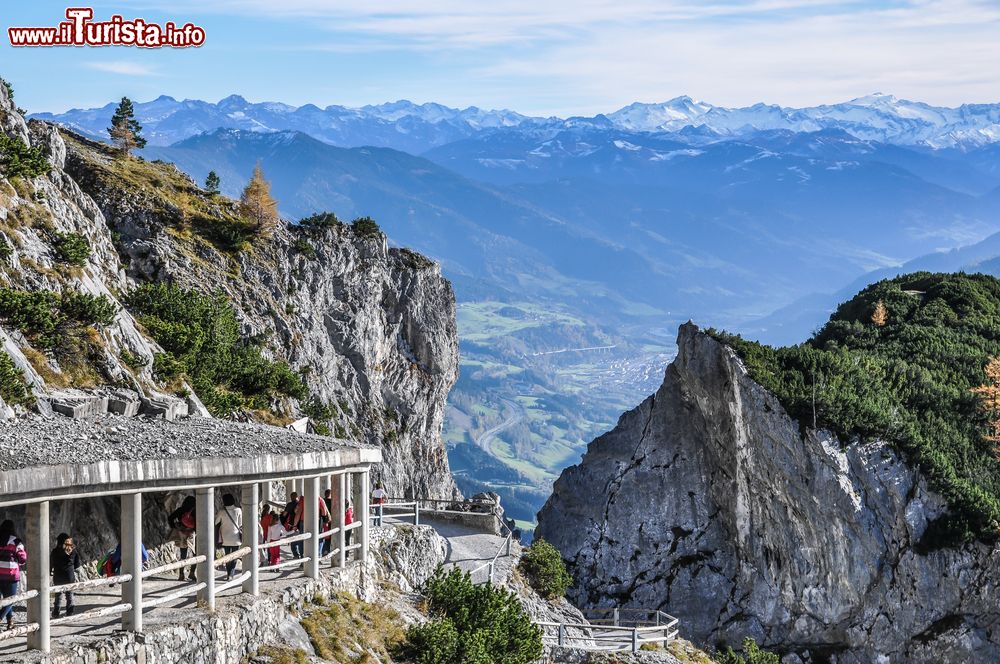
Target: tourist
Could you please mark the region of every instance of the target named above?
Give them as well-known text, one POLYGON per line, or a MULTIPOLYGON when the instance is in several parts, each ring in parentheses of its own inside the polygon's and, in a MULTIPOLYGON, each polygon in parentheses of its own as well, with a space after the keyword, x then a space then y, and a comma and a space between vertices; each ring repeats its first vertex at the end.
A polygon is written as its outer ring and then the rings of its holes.
MULTIPOLYGON (((50 571, 52 575, 52 583, 56 586, 76 583, 76 570, 80 568, 82 564, 73 539, 66 533, 60 533, 57 538, 57 543, 50 555, 50 571)), ((73 591, 55 592, 52 613, 52 618, 58 618, 60 613, 61 596, 65 595, 67 616, 73 615, 75 610, 73 591)))
MULTIPOLYGON (((325 489, 323 501, 327 511, 327 525, 326 530, 329 530, 330 525, 331 525, 333 509, 332 504, 332 489, 325 489)), ((327 555, 332 549, 332 536, 325 538, 322 547, 322 555, 327 555)))
MULTIPOLYGON (((282 521, 285 528, 290 534, 295 532, 299 529, 298 516, 298 509, 301 499, 297 492, 292 492, 289 500, 282 513, 282 521)), ((290 547, 292 554, 295 559, 302 558, 304 545, 301 541, 291 543, 290 547)))
POLYGON ((345 548, 351 546, 352 530, 348 530, 347 527, 354 523, 354 511, 351 503, 347 501, 344 518, 345 536, 344 535, 345 548))
POLYGON ((375 506, 374 512, 375 516, 374 521, 374 526, 378 527, 382 527, 383 507, 388 497, 388 494, 380 482, 372 492, 372 505, 375 506))
MULTIPOLYGON (((27 556, 25 548, 20 539, 16 537, 14 522, 6 519, 0 526, 0 594, 3 598, 12 597, 18 593, 21 576, 21 566, 26 564, 27 556)), ((5 617, 7 629, 13 629, 13 604, 0 609, 0 617, 5 617)))
MULTIPOLYGON (((317 536, 326 530, 330 520, 325 501, 318 497, 318 520, 317 524, 311 524, 314 529, 318 526, 318 530, 314 530, 317 536)), ((305 506, 304 496, 299 502, 296 510, 295 521, 299 532, 305 532, 304 525, 305 518, 304 514, 305 506)), ((322 555, 325 555, 327 547, 329 543, 329 537, 321 542, 321 549, 322 555)))
MULTIPOLYGON (((172 527, 171 539, 178 548, 179 552, 179 560, 187 559, 189 550, 194 548, 196 524, 196 500, 194 496, 187 496, 179 507, 168 516, 168 524, 172 527)), ((190 565, 188 579, 196 582, 196 565, 190 565)), ((181 567, 178 576, 179 581, 184 581, 184 571, 181 567)))
MULTIPOLYGON (((292 533, 285 529, 284 525, 280 519, 273 519, 267 531, 267 538, 268 542, 273 542, 279 540, 292 534, 292 533)), ((268 565, 273 566, 278 564, 280 560, 280 546, 272 546, 268 548, 268 565)))
MULTIPOLYGON (((232 493, 223 494, 223 507, 217 516, 215 522, 217 530, 217 541, 227 555, 238 550, 242 543, 242 536, 243 520, 241 508, 236 506, 236 500, 232 493)), ((226 580, 231 580, 237 564, 237 560, 232 560, 226 563, 226 580)))

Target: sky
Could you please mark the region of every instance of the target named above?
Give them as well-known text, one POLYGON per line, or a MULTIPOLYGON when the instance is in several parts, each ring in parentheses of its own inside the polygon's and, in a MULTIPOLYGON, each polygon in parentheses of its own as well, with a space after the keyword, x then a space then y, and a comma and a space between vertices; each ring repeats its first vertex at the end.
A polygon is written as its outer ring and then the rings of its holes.
POLYGON ((817 0, 234 0, 143 0, 93 4, 96 21, 115 14, 157 22, 194 23, 206 29, 206 45, 190 49, 140 49, 132 47, 11 48, 5 32, 8 26, 53 26, 63 19, 66 5, 41 0, 4 4, 0 75, 14 84, 19 105, 34 113, 100 106, 126 95, 143 102, 161 95, 215 101, 235 92, 251 100, 356 106, 405 99, 460 107, 507 108, 531 115, 589 115, 612 111, 633 102, 657 102, 684 95, 727 107, 763 102, 799 107, 843 101, 875 92, 940 105, 999 102, 1000 94, 1000 3, 996 0, 888 0, 876 2, 817 0))

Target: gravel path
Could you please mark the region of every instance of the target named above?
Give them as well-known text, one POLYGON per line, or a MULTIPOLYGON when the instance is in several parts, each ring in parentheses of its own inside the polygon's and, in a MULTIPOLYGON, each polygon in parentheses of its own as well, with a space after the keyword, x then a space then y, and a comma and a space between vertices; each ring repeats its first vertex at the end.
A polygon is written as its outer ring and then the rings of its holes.
POLYGON ((162 459, 181 459, 253 457, 268 454, 290 454, 327 451, 341 447, 361 447, 355 442, 310 434, 302 434, 283 428, 215 419, 193 418, 174 421, 108 415, 77 421, 60 415, 49 418, 30 416, 0 424, 0 471, 37 466, 93 463, 110 460, 139 461, 162 459))

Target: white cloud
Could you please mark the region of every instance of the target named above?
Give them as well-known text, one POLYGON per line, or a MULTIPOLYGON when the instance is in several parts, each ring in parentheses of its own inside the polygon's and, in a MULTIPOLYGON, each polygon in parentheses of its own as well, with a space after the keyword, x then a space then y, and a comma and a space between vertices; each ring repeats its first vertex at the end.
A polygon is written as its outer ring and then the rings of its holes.
POLYGON ((740 105, 763 101, 798 106, 840 101, 878 91, 949 106, 971 101, 996 101, 1000 90, 1000 29, 1000 5, 994 0, 616 0, 493 0, 487 3, 464 0, 381 0, 371 3, 314 0, 219 0, 206 7, 202 0, 145 0, 145 4, 187 20, 184 12, 238 14, 311 24, 329 32, 329 38, 313 29, 300 43, 287 45, 307 50, 352 53, 396 51, 446 59, 454 90, 485 96, 469 101, 519 105, 518 110, 533 113, 603 113, 635 100, 659 101, 684 93, 718 104, 740 105))
POLYGON ((155 70, 143 64, 130 61, 119 60, 117 61, 92 61, 83 63, 85 67, 96 70, 115 74, 133 76, 154 76, 158 75, 155 70))

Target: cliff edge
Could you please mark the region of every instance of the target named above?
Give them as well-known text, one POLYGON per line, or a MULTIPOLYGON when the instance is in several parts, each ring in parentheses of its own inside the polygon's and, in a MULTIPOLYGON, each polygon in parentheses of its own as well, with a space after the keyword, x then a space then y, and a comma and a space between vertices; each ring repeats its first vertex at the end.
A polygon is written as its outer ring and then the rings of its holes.
POLYGON ((777 398, 751 379, 736 353, 689 323, 679 329, 677 356, 656 393, 620 418, 616 428, 591 442, 581 463, 564 471, 540 514, 537 534, 554 544, 569 562, 576 581, 570 595, 578 606, 625 606, 661 609, 680 618, 682 632, 698 644, 738 643, 747 635, 796 661, 867 662, 945 662, 1000 661, 1000 615, 996 598, 1000 573, 1000 547, 978 543, 921 554, 917 545, 929 522, 947 507, 886 443, 876 442, 846 444, 827 431, 806 429, 788 415, 777 398))

